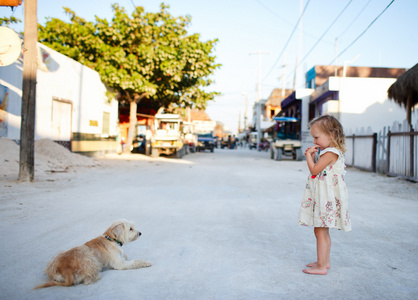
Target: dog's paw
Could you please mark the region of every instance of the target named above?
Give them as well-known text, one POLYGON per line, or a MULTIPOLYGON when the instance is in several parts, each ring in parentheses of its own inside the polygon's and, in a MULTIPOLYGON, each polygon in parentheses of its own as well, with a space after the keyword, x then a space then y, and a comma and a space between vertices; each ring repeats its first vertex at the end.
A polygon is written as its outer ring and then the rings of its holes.
POLYGON ((146 261, 136 260, 135 259, 134 264, 135 268, 144 268, 152 266, 152 263, 146 261))

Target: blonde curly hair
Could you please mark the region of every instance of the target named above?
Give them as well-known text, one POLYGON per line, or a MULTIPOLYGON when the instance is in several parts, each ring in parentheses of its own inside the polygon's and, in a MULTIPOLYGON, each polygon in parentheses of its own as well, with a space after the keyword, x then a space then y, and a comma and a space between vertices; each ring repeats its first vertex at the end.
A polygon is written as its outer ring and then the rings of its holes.
POLYGON ((330 115, 325 115, 318 117, 309 122, 309 127, 318 126, 319 130, 324 133, 330 136, 332 141, 338 149, 344 153, 346 151, 345 136, 341 123, 334 117, 330 115))

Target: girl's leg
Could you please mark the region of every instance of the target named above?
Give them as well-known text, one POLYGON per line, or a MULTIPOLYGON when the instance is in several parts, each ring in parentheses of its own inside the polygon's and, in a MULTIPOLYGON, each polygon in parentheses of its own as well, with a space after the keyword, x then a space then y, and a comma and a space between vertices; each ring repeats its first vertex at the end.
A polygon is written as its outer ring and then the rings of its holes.
POLYGON ((317 263, 308 264, 313 268, 303 270, 303 272, 310 274, 327 275, 327 270, 330 266, 330 259, 331 239, 329 233, 329 228, 321 227, 314 227, 314 231, 317 242, 317 263))

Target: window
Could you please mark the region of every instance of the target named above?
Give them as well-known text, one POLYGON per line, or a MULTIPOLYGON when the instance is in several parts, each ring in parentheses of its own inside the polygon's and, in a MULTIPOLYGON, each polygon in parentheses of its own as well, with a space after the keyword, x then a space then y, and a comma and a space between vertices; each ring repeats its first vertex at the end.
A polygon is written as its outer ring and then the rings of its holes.
POLYGON ((103 119, 102 134, 105 135, 110 135, 110 113, 108 112, 103 112, 103 119))

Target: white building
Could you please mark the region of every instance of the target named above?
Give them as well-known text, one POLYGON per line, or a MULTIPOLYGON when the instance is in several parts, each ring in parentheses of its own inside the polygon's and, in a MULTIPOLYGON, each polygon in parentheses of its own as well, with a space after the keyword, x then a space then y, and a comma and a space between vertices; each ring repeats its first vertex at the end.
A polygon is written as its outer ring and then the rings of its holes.
MULTIPOLYGON (((378 132, 385 127, 390 126, 396 121, 401 122, 406 119, 406 110, 387 98, 387 90, 405 70, 397 68, 385 68, 351 67, 345 72, 342 67, 337 67, 336 73, 343 76, 334 76, 334 67, 324 66, 316 66, 306 73, 306 89, 297 89, 280 103, 282 110, 280 114, 284 116, 297 118, 301 120, 300 128, 295 128, 302 142, 302 151, 313 143, 308 126, 309 121, 318 116, 326 114, 334 115, 343 124, 345 134, 378 132)), ((412 114, 412 125, 418 120, 418 113, 416 109, 412 114)))
MULTIPOLYGON (((331 66, 315 66, 306 73, 306 86, 315 89, 311 96, 310 103, 310 114, 309 119, 324 114, 331 114, 336 116, 342 124, 346 133, 354 133, 362 128, 370 130, 374 132, 379 132, 383 127, 392 125, 394 121, 402 121, 406 119, 406 111, 394 102, 388 99, 387 90, 406 69, 400 68, 381 68, 365 67, 331 66)), ((418 116, 415 111, 411 120, 416 120, 418 116)))
MULTIPOLYGON (((73 151, 88 154, 92 154, 96 152, 116 151, 116 144, 118 113, 118 102, 113 99, 109 100, 106 94, 106 89, 97 72, 39 43, 38 44, 38 61, 35 118, 35 140, 42 139, 50 139, 62 143, 73 151)), ((14 140, 20 140, 23 66, 23 60, 21 56, 16 62, 8 66, 0 68, 0 137, 5 137, 14 140)))
MULTIPOLYGON (((387 89, 396 81, 396 78, 371 78, 349 77, 330 77, 327 81, 318 88, 315 91, 311 96, 310 104, 314 111, 314 116, 326 114, 333 115, 339 119, 343 126, 346 133, 353 132, 362 128, 376 132, 380 131, 383 127, 392 125, 396 121, 401 121, 406 119, 406 110, 387 98, 387 89)), ((416 121, 417 115, 412 113, 412 124, 416 121)))

